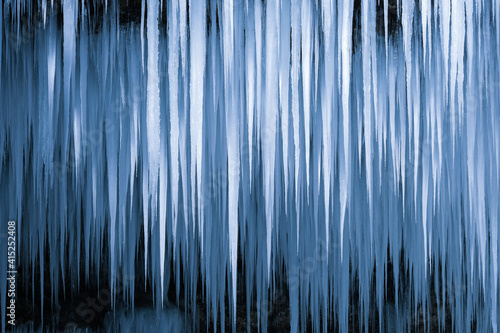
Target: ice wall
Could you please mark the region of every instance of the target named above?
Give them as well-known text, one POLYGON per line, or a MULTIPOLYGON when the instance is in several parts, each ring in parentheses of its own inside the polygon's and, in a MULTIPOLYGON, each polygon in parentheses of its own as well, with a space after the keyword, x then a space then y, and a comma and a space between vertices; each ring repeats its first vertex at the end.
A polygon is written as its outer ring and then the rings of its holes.
MULTIPOLYGON (((353 310, 367 331, 370 313, 377 309, 379 329, 409 329, 419 319, 429 329, 431 307, 437 307, 437 319, 442 330, 450 314, 454 331, 497 331, 500 324, 499 306, 500 76, 500 0, 388 1, 266 1, 142 0, 139 24, 120 23, 119 2, 104 2, 4 0, 0 9, 0 235, 0 281, 6 281, 6 221, 18 221, 18 261, 24 280, 17 282, 44 309, 49 298, 52 306, 96 282, 114 289, 119 275, 131 276, 124 293, 114 295, 133 305, 135 288, 140 278, 162 308, 171 282, 196 322, 198 295, 204 299, 208 316, 224 330, 226 308, 230 313, 232 331, 236 330, 236 310, 245 307, 249 330, 251 313, 256 312, 262 331, 266 331, 277 288, 285 286, 290 303, 290 330, 348 331, 353 310), (353 294, 358 295, 359 306, 352 310, 353 294), (395 287, 395 299, 388 301, 387 292, 395 287), (393 320, 383 315, 394 308, 393 320)), ((0 282, 2 326, 5 330, 5 282, 0 282)))

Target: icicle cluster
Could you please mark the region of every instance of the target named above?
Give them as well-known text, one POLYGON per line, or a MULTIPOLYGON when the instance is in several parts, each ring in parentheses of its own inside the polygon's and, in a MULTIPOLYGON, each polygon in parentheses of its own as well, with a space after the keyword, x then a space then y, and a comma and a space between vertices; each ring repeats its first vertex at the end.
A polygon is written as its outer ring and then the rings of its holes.
POLYGON ((268 1, 142 0, 140 24, 119 25, 119 3, 105 1, 105 12, 97 25, 85 1, 62 1, 62 25, 58 25, 54 1, 5 0, 0 8, 0 235, 0 295, 3 331, 6 317, 6 233, 8 220, 18 221, 18 260, 23 272, 20 288, 33 280, 31 294, 43 313, 48 289, 54 305, 68 292, 83 290, 104 272, 105 280, 96 283, 110 286, 115 303, 117 295, 134 305, 134 289, 139 279, 154 295, 159 308, 166 299, 170 283, 174 283, 178 299, 183 284, 187 309, 196 320, 198 294, 202 294, 211 320, 225 327, 225 312, 228 308, 233 332, 236 328, 236 308, 242 306, 238 289, 245 292, 248 330, 254 310, 263 331, 268 327, 268 311, 278 289, 287 286, 291 331, 348 329, 350 311, 357 311, 360 325, 368 325, 370 313, 378 309, 378 328, 401 330, 422 319, 428 329, 431 307, 436 307, 440 328, 449 314, 455 331, 497 331, 500 323, 499 267, 500 115, 500 0, 386 1, 328 1, 268 1), (118 276, 129 276, 123 294, 115 292, 118 276), (26 34, 26 22, 32 22, 38 8, 42 14, 40 22, 26 34), (396 289, 394 301, 387 300, 388 289, 396 289), (359 299, 358 308, 350 309, 355 293, 359 299))

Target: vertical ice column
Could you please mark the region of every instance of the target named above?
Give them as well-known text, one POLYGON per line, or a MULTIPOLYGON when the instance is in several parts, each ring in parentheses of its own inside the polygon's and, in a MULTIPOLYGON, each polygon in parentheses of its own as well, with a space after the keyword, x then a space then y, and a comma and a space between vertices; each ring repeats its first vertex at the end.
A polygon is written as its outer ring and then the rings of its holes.
MULTIPOLYGON (((157 220, 156 212, 157 202, 158 179, 160 167, 160 104, 158 62, 159 25, 158 18, 158 0, 148 0, 147 15, 147 40, 148 44, 147 55, 147 140, 149 182, 149 196, 151 200, 151 217, 153 221, 157 220)), ((161 233, 161 230, 165 230, 165 225, 166 221, 160 221, 160 244, 161 252, 160 256, 161 282, 161 295, 163 296, 165 232, 161 233)))
POLYGON ((201 171, 202 163, 203 116, 203 105, 204 79, 206 48, 206 4, 204 0, 191 0, 189 5, 190 23, 190 92, 190 116, 191 150, 191 187, 193 214, 193 221, 198 220, 200 233, 201 233, 202 248, 203 250, 203 229, 202 225, 203 217, 203 203, 201 171), (195 212, 195 207, 198 207, 198 213, 195 212), (196 201, 196 193, 198 197, 196 201), (195 183, 197 186, 195 190, 195 183))
MULTIPOLYGON (((47 0, 42 0, 42 7, 43 21, 44 25, 45 25, 47 17, 47 0)), ((1 10, 0 9, 0 14, 2 14, 1 10)), ((82 12, 83 10, 83 5, 82 7, 82 12)))
POLYGON ((300 124, 300 116, 299 112, 300 108, 299 101, 299 86, 300 64, 300 8, 301 8, 299 0, 292 0, 291 18, 292 32, 292 54, 291 58, 292 63, 291 74, 292 96, 292 108, 294 149, 294 173, 295 205, 297 213, 297 253, 298 251, 300 225, 299 220, 300 212, 299 189, 299 181, 300 145, 300 132, 299 128, 300 124))
POLYGON ((285 212, 288 205, 288 196, 289 178, 288 174, 289 162, 288 152, 289 122, 289 91, 290 55, 290 3, 286 1, 280 3, 282 4, 280 10, 281 14, 279 44, 279 94, 280 98, 281 126, 283 145, 283 166, 284 180, 285 212))
MULTIPOLYGON (((245 53, 246 69, 245 73, 246 83, 246 100, 248 123, 248 143, 249 163, 250 185, 252 182, 252 173, 253 157, 254 159, 253 152, 254 148, 253 144, 254 130, 254 117, 256 102, 256 93, 258 93, 255 80, 256 72, 256 55, 255 51, 256 47, 255 24, 255 16, 253 8, 247 8, 247 16, 246 18, 247 22, 245 27, 246 31, 245 36, 245 53)), ((252 186, 250 186, 250 191, 252 191, 252 186)))
POLYGON ((145 21, 144 23, 145 17, 145 12, 146 8, 145 6, 146 0, 142 0, 141 3, 141 14, 140 29, 141 49, 141 62, 143 72, 144 70, 144 27, 145 21))
MULTIPOLYGON (((71 80, 75 70, 76 44, 75 42, 77 13, 78 7, 74 1, 64 1, 63 6, 63 21, 64 43, 64 107, 63 116, 65 127, 63 130, 67 131, 70 114, 70 97, 71 80)), ((64 149, 63 162, 65 161, 66 155, 67 135, 63 135, 64 149)))
POLYGON ((227 136, 227 152, 228 192, 228 203, 229 249, 229 253, 231 269, 233 301, 233 311, 232 326, 235 327, 236 321, 237 262, 238 246, 238 202, 240 162, 239 141, 239 109, 235 100, 238 83, 235 82, 234 63, 235 52, 234 45, 234 27, 241 28, 241 22, 234 22, 234 13, 233 0, 224 1, 223 16, 223 39, 224 83, 225 105, 227 136))
POLYGON ((255 32, 256 72, 256 106, 255 110, 256 116, 256 132, 257 146, 259 146, 261 138, 260 139, 261 133, 261 115, 263 107, 262 102, 263 89, 262 84, 262 58, 263 54, 262 50, 263 46, 262 35, 263 26, 262 13, 262 1, 254 1, 254 5, 255 15, 254 20, 255 32))
POLYGON ((182 189, 183 205, 185 236, 186 242, 188 239, 189 211, 189 186, 188 163, 188 154, 190 153, 187 148, 187 142, 189 134, 189 125, 187 120, 188 116, 189 93, 188 58, 188 46, 187 38, 188 34, 187 29, 187 19, 188 15, 187 10, 187 0, 179 0, 179 25, 180 47, 180 51, 182 74, 182 80, 178 81, 182 83, 182 89, 183 93, 180 101, 179 112, 179 146, 184 148, 179 150, 180 174, 183 184, 182 189))
MULTIPOLYGON (((466 30, 465 29, 465 17, 464 0, 453 1, 452 10, 451 36, 450 73, 450 108, 452 123, 452 129, 454 134, 458 116, 458 128, 461 128, 463 113, 463 97, 464 93, 463 89, 464 75, 464 47, 466 30), (458 114, 456 114, 457 107, 455 103, 455 96, 457 97, 458 103, 458 114)), ((455 140, 452 136, 453 144, 455 140)), ((472 33, 472 27, 470 27, 472 33)))
MULTIPOLYGON (((310 132, 311 94, 312 57, 313 25, 312 3, 308 0, 302 0, 301 12, 301 39, 302 51, 301 49, 302 69, 303 97, 305 148, 306 179, 307 187, 306 186, 307 198, 309 201, 309 176, 310 172, 309 168, 310 150, 310 132)), ((266 30, 270 30, 268 26, 266 30)))
POLYGON ((338 11, 342 13, 341 62, 342 73, 341 77, 342 89, 342 103, 343 125, 343 139, 344 147, 343 156, 339 156, 340 182, 340 197, 341 211, 340 232, 341 260, 343 251, 343 237, 345 217, 348 198, 348 189, 350 181, 349 167, 350 150, 349 139, 349 117, 350 111, 349 107, 350 85, 351 67, 352 45, 352 31, 353 9, 353 0, 349 0, 341 4, 337 4, 343 7, 338 11))
MULTIPOLYGON (((444 73, 444 77, 448 80, 448 72, 449 66, 448 57, 450 53, 449 51, 450 47, 450 26, 451 4, 451 0, 443 0, 440 6, 439 5, 440 11, 440 19, 440 23, 441 39, 443 56, 444 68, 445 69, 444 73)), ((445 90, 445 97, 448 93, 448 86, 447 84, 444 86, 445 90)))
POLYGON ((431 20, 431 0, 422 0, 421 3, 422 29, 423 49, 423 53, 424 69, 428 68, 427 67, 426 62, 427 57, 430 57, 430 51, 432 43, 432 39, 430 38, 432 29, 431 20))
POLYGON ((277 32, 278 32, 277 22, 279 21, 277 2, 269 1, 266 5, 266 78, 265 100, 266 102, 265 110, 265 114, 262 132, 264 184, 264 197, 266 201, 265 209, 266 213, 267 253, 268 282, 270 277, 271 259, 271 241, 274 219, 274 195, 275 185, 274 180, 275 168, 276 138, 278 103, 278 67, 276 53, 278 38, 277 32))
POLYGON ((176 243, 178 212, 179 172, 179 118, 178 114, 179 110, 178 98, 179 84, 179 47, 178 0, 171 1, 171 8, 169 12, 169 18, 168 22, 169 26, 168 45, 168 65, 169 87, 169 98, 170 106, 169 110, 170 118, 170 152, 172 196, 172 220, 173 250, 174 261, 176 257, 176 243))
POLYGON ((364 121, 363 126, 365 149, 365 154, 366 180, 367 184, 369 208, 370 222, 370 239, 373 233, 372 220, 373 199, 372 186, 372 129, 372 65, 371 61, 372 57, 372 53, 376 46, 372 37, 374 31, 372 30, 373 14, 375 9, 369 5, 373 2, 366 0, 362 0, 362 50, 363 88, 363 115, 364 121))
POLYGON ((324 49, 325 55, 325 82, 323 91, 325 103, 322 103, 322 122, 323 126, 322 137, 322 168, 325 197, 325 219, 326 241, 327 256, 328 256, 329 246, 330 214, 330 192, 332 185, 331 175, 334 167, 332 154, 336 149, 335 145, 332 141, 332 130, 337 124, 332 121, 332 116, 334 112, 333 106, 334 90, 334 84, 336 79, 334 75, 334 50, 336 39, 336 35, 334 27, 336 26, 333 3, 327 0, 322 1, 322 15, 325 45, 324 49))
MULTIPOLYGON (((54 100, 56 65, 56 34, 55 36, 56 25, 53 19, 49 24, 47 31, 47 81, 48 103, 46 118, 47 130, 45 139, 43 143, 44 147, 42 153, 43 160, 45 164, 46 172, 50 181, 53 181, 52 177, 53 173, 53 149, 54 151, 53 132, 54 100)), ((1 68, 0 73, 1 75, 1 68)))

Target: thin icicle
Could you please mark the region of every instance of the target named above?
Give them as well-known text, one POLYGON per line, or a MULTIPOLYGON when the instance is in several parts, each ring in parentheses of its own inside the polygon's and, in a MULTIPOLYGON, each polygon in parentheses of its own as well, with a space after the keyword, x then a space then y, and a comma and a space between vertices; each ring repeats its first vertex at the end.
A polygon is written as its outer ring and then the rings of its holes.
POLYGON ((239 26, 239 24, 234 22, 233 0, 224 2, 223 19, 223 36, 224 58, 224 83, 226 110, 227 142, 228 172, 228 188, 229 214, 228 218, 229 230, 229 244, 231 271, 232 280, 233 310, 232 325, 234 330, 236 326, 237 259, 238 251, 238 201, 240 164, 239 139, 239 111, 237 107, 236 94, 236 87, 232 85, 235 73, 234 64, 235 51, 234 46, 234 26, 239 26))
POLYGON ((312 87, 311 83, 312 69, 312 58, 313 22, 312 3, 307 0, 302 0, 301 13, 301 37, 302 47, 301 51, 302 67, 303 97, 304 95, 303 106, 304 115, 305 151, 306 179, 307 185, 306 190, 307 194, 307 198, 309 201, 309 179, 310 169, 309 165, 310 155, 310 134, 311 102, 312 87))
POLYGON ((322 143, 323 147, 322 151, 323 153, 322 157, 323 167, 322 171, 324 175, 325 207, 325 220, 326 238, 327 256, 329 251, 330 210, 330 199, 331 177, 333 165, 332 156, 332 129, 334 125, 332 122, 333 108, 333 83, 335 79, 333 72, 333 67, 334 63, 333 59, 334 35, 332 20, 333 12, 332 3, 328 1, 323 1, 322 6, 324 30, 325 42, 325 98, 326 102, 322 107, 323 132, 322 143))
POLYGON ((299 104, 299 86, 298 86, 300 70, 300 14, 300 5, 299 0, 292 0, 292 23, 292 53, 291 58, 292 64, 291 73, 292 95, 292 106, 293 128, 293 134, 295 151, 294 156, 295 163, 294 164, 295 175, 294 179, 295 199, 295 203, 297 211, 297 253, 299 248, 299 235, 300 227, 299 218, 300 214, 299 193, 299 182, 298 178, 299 174, 300 148, 299 125, 300 127, 299 104))
POLYGON ((284 182, 285 207, 287 207, 288 201, 288 174, 289 164, 288 149, 289 110, 289 99, 290 49, 290 3, 282 1, 280 11, 280 38, 279 43, 280 47, 279 90, 280 101, 281 121, 281 132, 283 143, 283 160, 284 182))
POLYGON ((254 130, 254 114, 256 103, 256 90, 255 86, 256 64, 256 56, 255 51, 256 47, 255 42, 255 25, 254 27, 255 15, 251 7, 248 11, 248 18, 247 16, 248 23, 246 27, 249 31, 245 35, 246 39, 245 44, 246 74, 246 99, 248 123, 248 148, 249 158, 250 182, 252 182, 252 178, 253 152, 254 148, 253 144, 254 130))
POLYGON ((142 0, 141 3, 141 15, 140 28, 141 48, 141 55, 142 62, 141 60, 142 67, 143 72, 144 70, 144 36, 145 16, 145 11, 146 7, 145 6, 146 0, 142 0))
MULTIPOLYGON (((202 162, 203 119, 203 101, 205 62, 206 54, 206 40, 205 36, 206 26, 206 13, 205 2, 202 0, 192 0, 189 6, 190 12, 190 48, 191 52, 190 63, 190 108, 191 154, 191 186, 193 214, 193 220, 203 221, 203 204, 201 172, 202 162), (198 213, 195 212, 195 207, 198 207, 198 213), (195 191, 194 184, 198 185, 195 191), (198 196, 196 200, 196 192, 198 196)), ((201 237, 203 241, 203 229, 200 224, 201 237)))
POLYGON ((353 0, 350 0, 342 4, 342 34, 341 43, 342 83, 342 101, 343 123, 343 135, 344 151, 343 158, 339 160, 341 164, 343 160, 343 164, 340 168, 340 197, 341 211, 340 236, 341 258, 342 260, 343 246, 343 237, 345 217, 347 207, 348 193, 348 186, 350 177, 349 170, 350 169, 349 162, 350 153, 349 136, 349 106, 350 86, 351 66, 352 44, 352 24, 353 16, 352 12, 353 8, 353 0))

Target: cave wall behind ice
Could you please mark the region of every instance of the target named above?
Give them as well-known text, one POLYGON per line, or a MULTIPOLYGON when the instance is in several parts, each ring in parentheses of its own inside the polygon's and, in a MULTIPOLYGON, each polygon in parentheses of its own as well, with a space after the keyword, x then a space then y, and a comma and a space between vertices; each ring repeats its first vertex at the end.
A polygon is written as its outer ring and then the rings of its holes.
POLYGON ((6 221, 18 221, 18 259, 23 279, 17 283, 43 311, 48 308, 46 292, 52 303, 86 288, 106 272, 98 283, 116 290, 119 277, 127 276, 125 301, 133 305, 137 279, 148 285, 158 307, 165 302, 170 284, 175 284, 178 297, 183 283, 189 311, 196 317, 196 299, 201 294, 215 323, 228 308, 234 330, 237 306, 245 309, 248 319, 255 308, 264 331, 267 326, 267 310, 278 287, 287 286, 292 332, 310 325, 315 330, 326 330, 329 317, 342 332, 348 330, 352 288, 358 289, 360 323, 367 324, 370 309, 378 308, 380 330, 384 327, 388 275, 399 291, 401 281, 409 281, 403 300, 396 291, 394 304, 402 325, 422 313, 428 323, 431 304, 437 303, 440 326, 450 313, 455 330, 497 331, 499 323, 499 299, 500 81, 500 0, 377 1, 206 1, 202 0, 142 1, 136 24, 122 24, 118 2, 5 0, 0 7, 0 223, 2 235, 0 253, 0 295, 3 331, 6 317, 6 221), (246 295, 246 304, 235 296, 242 287, 246 295), (396 17, 390 26, 388 16, 396 17))

